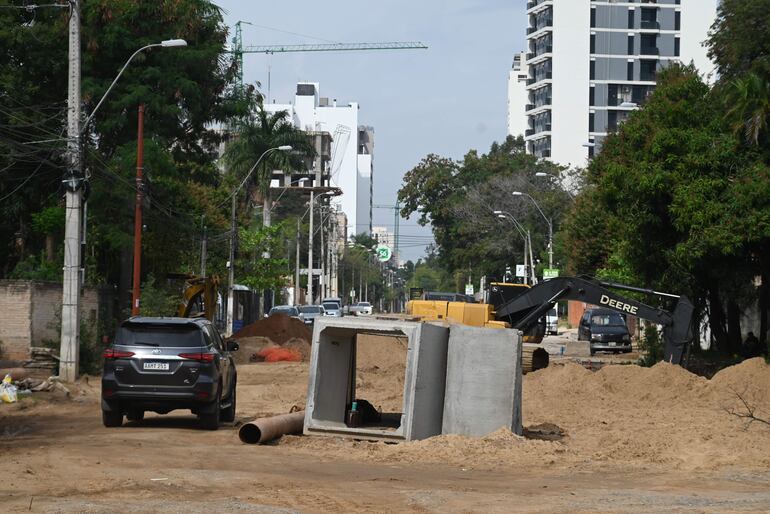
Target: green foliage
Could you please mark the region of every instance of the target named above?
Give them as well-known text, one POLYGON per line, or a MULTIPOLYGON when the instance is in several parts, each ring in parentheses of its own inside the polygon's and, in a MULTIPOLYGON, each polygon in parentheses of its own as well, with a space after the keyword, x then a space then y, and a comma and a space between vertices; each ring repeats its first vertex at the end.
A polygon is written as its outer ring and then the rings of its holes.
POLYGON ((181 296, 180 292, 158 282, 153 274, 149 274, 143 283, 141 289, 141 312, 143 316, 175 316, 177 311, 181 296))
POLYGON ((289 264, 287 258, 266 257, 266 255, 281 255, 281 243, 284 239, 284 233, 288 224, 282 223, 276 225, 251 229, 240 229, 239 234, 240 257, 236 262, 237 282, 256 290, 279 289, 287 284, 287 278, 290 274, 288 268, 289 264))
POLYGON ((12 279, 35 280, 57 282, 61 282, 63 278, 61 263, 57 261, 53 262, 48 261, 43 253, 36 255, 31 255, 17 263, 15 267, 8 277, 12 279))
MULTIPOLYGON (((502 276, 505 266, 523 262, 523 237, 510 219, 501 220, 492 211, 499 210, 509 213, 530 233, 537 256, 544 260, 546 253, 548 227, 533 203, 526 197, 512 197, 511 192, 518 191, 530 194, 558 227, 563 212, 570 202, 568 194, 557 184, 562 169, 554 164, 525 153, 520 140, 509 137, 504 143, 492 145, 488 154, 479 156, 475 150, 468 152, 462 161, 455 161, 430 154, 405 175, 403 184, 399 192, 399 200, 403 205, 401 213, 406 218, 417 212, 419 224, 431 224, 436 244, 437 264, 453 274, 459 270, 465 274, 502 276), (550 177, 537 177, 536 173, 546 173, 550 177)), ((462 285, 463 281, 458 279, 450 290, 462 285)))
POLYGON ((651 324, 647 324, 644 329, 642 338, 639 342, 639 348, 644 354, 640 360, 640 364, 647 367, 652 366, 663 359, 663 342, 657 327, 651 324))
POLYGON ((59 206, 52 207, 48 207, 37 213, 32 213, 32 230, 39 234, 63 233, 65 218, 65 211, 63 207, 59 206))

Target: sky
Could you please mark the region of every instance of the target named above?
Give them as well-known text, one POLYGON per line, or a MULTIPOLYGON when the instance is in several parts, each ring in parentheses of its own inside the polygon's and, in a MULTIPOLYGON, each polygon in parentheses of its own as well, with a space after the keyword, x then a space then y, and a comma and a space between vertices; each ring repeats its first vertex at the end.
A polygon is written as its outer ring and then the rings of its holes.
MULTIPOLYGON (((299 53, 271 55, 244 54, 244 82, 260 82, 266 95, 270 68, 270 102, 286 103, 293 101, 296 83, 300 81, 320 82, 320 96, 337 99, 339 103, 359 102, 359 123, 375 127, 374 168, 374 204, 394 205, 404 174, 431 153, 459 160, 471 148, 486 153, 492 142, 505 140, 507 118, 507 78, 514 54, 524 48, 526 20, 524 0, 382 0, 378 2, 342 0, 285 0, 281 2, 259 2, 243 0, 213 0, 223 9, 225 21, 234 34, 234 25, 239 19, 254 25, 243 25, 243 45, 289 44, 343 42, 422 41, 429 50, 299 53)), ((418 226, 414 213, 411 218, 400 220, 401 258, 415 260, 423 255, 430 228, 418 226)), ((394 220, 393 210, 374 209, 373 224, 393 230, 394 220)))

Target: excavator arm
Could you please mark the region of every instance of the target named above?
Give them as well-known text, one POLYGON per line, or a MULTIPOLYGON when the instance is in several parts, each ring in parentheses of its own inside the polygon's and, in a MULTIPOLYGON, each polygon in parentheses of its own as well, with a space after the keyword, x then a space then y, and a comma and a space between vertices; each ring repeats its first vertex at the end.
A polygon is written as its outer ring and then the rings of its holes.
POLYGON ((513 328, 525 331, 532 327, 558 300, 575 300, 611 309, 624 314, 636 316, 663 326, 664 348, 664 357, 666 361, 681 365, 686 347, 692 340, 692 319, 694 308, 691 302, 684 296, 678 296, 651 290, 575 277, 559 277, 539 283, 520 295, 500 306, 495 313, 496 320, 509 322, 513 328), (609 289, 621 289, 654 295, 677 300, 673 311, 652 307, 632 299, 624 297, 609 289))

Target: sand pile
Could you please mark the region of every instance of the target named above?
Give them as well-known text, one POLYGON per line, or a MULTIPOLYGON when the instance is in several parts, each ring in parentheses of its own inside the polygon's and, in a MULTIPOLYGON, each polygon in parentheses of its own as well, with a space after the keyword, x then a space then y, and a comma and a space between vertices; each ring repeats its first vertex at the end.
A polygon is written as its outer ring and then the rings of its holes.
POLYGON ((753 359, 721 372, 710 381, 692 374, 680 367, 662 363, 650 368, 634 366, 608 366, 594 373, 572 363, 556 366, 527 375, 524 385, 524 418, 526 424, 551 422, 565 429, 569 436, 566 445, 590 460, 659 464, 688 469, 710 469, 733 465, 745 467, 767 467, 770 463, 770 430, 758 424, 745 428, 745 423, 726 411, 737 406, 737 399, 730 389, 755 391, 752 399, 759 405, 769 405, 770 367, 760 359, 753 359))
MULTIPOLYGON (((489 468, 513 466, 557 466, 575 470, 597 465, 604 469, 655 468, 694 470, 709 470, 735 467, 767 469, 770 465, 770 428, 760 423, 749 425, 727 411, 741 406, 733 391, 746 391, 746 397, 757 404, 757 414, 770 419, 770 367, 760 359, 753 359, 722 371, 709 381, 677 366, 662 363, 650 368, 628 365, 608 366, 595 373, 575 364, 557 365, 526 375, 524 379, 524 425, 531 427, 544 426, 562 430, 565 436, 553 441, 522 438, 503 428, 481 439, 446 434, 426 440, 393 445, 328 438, 288 437, 280 443, 316 453, 366 460, 421 463, 444 463, 469 468, 489 468)), ((381 362, 359 372, 360 396, 392 407, 398 407, 401 398, 403 370, 397 366, 406 359, 406 349, 392 342, 368 347, 360 344, 361 353, 381 362)))
POLYGON ((262 337, 268 339, 274 344, 281 345, 292 339, 301 339, 305 341, 309 344, 313 334, 301 320, 278 313, 245 326, 232 336, 236 339, 248 337, 262 337))
POLYGON ((280 354, 285 357, 277 360, 293 360, 308 361, 310 354, 310 346, 312 334, 302 321, 283 314, 275 314, 246 326, 232 336, 239 341, 240 350, 234 355, 237 364, 244 364, 261 361, 275 362, 274 356, 280 354), (270 348, 281 348, 274 355, 270 348))
POLYGON ((398 337, 361 334, 358 338, 356 361, 356 397, 368 400, 374 407, 386 412, 401 412, 403 405, 403 394, 408 342, 407 337, 398 337))

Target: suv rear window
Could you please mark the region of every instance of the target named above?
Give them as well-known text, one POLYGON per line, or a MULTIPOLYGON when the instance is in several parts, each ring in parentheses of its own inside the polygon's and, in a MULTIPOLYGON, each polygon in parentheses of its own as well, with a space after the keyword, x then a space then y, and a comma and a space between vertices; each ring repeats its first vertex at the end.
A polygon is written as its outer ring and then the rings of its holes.
POLYGON ((324 310, 339 310, 339 308, 338 304, 329 302, 323 303, 324 310))
POLYGON ((150 326, 130 325, 119 328, 116 339, 115 344, 122 345, 154 346, 163 347, 201 347, 206 346, 200 330, 194 326, 166 326, 158 325, 150 326))
POLYGON ((302 313, 320 313, 321 311, 321 307, 316 305, 310 305, 308 306, 303 306, 299 307, 299 311, 302 313))

